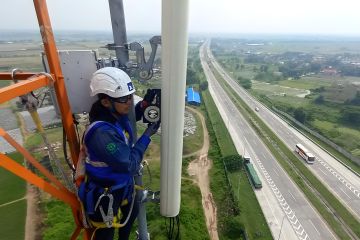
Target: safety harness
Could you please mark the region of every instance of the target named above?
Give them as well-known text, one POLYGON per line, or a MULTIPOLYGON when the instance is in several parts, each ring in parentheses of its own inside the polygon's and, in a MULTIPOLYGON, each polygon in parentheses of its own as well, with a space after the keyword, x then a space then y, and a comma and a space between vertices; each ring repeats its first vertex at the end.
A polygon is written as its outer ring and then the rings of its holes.
MULTIPOLYGON (((126 225, 131 215, 135 200, 135 191, 138 186, 130 187, 126 184, 121 183, 112 186, 104 187, 90 180, 86 174, 86 163, 96 168, 109 167, 105 162, 97 161, 90 161, 85 144, 83 143, 81 148, 74 178, 78 191, 78 197, 81 204, 81 208, 83 224, 85 228, 120 228, 126 225), (115 216, 113 207, 115 199, 113 193, 122 189, 122 196, 121 203, 115 216), (124 222, 119 222, 122 216, 121 207, 129 204, 129 197, 131 189, 132 190, 130 211, 124 222), (89 215, 94 214, 99 209, 102 218, 102 222, 97 222, 90 219, 89 215), (105 208, 101 203, 106 201, 108 199, 107 210, 105 213, 106 206, 105 208)), ((84 134, 83 142, 87 135, 90 135, 98 128, 105 125, 115 126, 103 121, 96 121, 89 125, 89 126, 84 134)), ((123 132, 117 129, 118 132, 121 133, 125 140, 127 139, 123 132)))

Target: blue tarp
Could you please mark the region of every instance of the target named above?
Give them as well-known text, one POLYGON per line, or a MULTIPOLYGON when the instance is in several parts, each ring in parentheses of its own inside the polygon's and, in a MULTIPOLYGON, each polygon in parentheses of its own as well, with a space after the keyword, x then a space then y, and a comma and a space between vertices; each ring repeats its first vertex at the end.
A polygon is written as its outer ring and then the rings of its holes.
POLYGON ((188 87, 190 88, 187 88, 187 103, 190 104, 199 105, 201 104, 200 97, 199 93, 195 91, 194 91, 192 87, 188 87))

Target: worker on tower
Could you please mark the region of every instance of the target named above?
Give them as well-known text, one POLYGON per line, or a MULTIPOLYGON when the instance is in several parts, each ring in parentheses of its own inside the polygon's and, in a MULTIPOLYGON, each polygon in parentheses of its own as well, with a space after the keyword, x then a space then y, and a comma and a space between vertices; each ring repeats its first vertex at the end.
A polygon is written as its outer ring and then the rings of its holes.
MULTIPOLYGON (((114 228, 119 228, 119 239, 124 240, 129 238, 131 227, 138 214, 138 203, 135 199, 135 192, 134 175, 139 173, 143 156, 151 140, 150 137, 157 132, 161 122, 150 124, 141 137, 134 143, 133 138, 133 130, 127 115, 131 109, 135 89, 129 76, 122 70, 112 67, 106 67, 96 71, 93 75, 90 84, 91 96, 97 95, 98 99, 92 106, 90 113, 90 124, 84 135, 83 141, 87 157, 85 163, 86 180, 81 185, 79 189, 79 195, 90 223, 95 229, 94 240, 112 240, 114 236, 114 228)), ((145 101, 137 103, 136 109, 136 121, 140 120, 143 114, 142 107, 145 101)), ((150 97, 145 95, 144 99, 150 97)))

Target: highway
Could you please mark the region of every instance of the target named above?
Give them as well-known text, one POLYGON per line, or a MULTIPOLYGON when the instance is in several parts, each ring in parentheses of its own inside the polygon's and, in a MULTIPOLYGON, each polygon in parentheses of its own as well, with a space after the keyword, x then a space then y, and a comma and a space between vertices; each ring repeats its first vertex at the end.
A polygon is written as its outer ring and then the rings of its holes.
POLYGON ((213 59, 213 64, 218 71, 222 74, 224 78, 237 93, 252 109, 259 108, 258 115, 277 135, 285 143, 289 149, 294 150, 296 144, 299 143, 303 144, 307 149, 315 155, 316 159, 314 164, 308 164, 299 158, 299 161, 303 161, 304 163, 323 184, 331 191, 356 218, 360 221, 360 177, 355 174, 317 145, 307 138, 268 109, 257 101, 233 80, 215 60, 208 48, 208 53, 211 59, 213 59))
POLYGON ((226 125, 237 149, 239 154, 243 155, 245 151, 251 158, 253 163, 262 181, 263 185, 262 189, 254 191, 256 195, 272 233, 274 239, 281 239, 285 240, 292 239, 299 239, 303 240, 308 239, 318 240, 323 239, 337 239, 334 233, 328 227, 321 217, 308 201, 303 194, 292 181, 278 163, 264 144, 242 116, 215 78, 210 69, 207 63, 205 54, 208 53, 206 43, 200 49, 200 57, 203 68, 209 84, 209 90, 226 125))

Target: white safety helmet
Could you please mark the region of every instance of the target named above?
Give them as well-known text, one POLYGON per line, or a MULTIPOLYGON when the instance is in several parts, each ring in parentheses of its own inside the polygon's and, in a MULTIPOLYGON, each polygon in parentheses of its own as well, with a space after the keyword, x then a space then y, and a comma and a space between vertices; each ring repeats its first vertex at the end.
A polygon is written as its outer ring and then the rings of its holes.
POLYGON ((91 96, 94 96, 100 93, 102 93, 114 98, 117 98, 129 95, 135 92, 135 88, 129 76, 123 71, 117 68, 113 67, 106 67, 98 70, 94 73, 91 79, 90 84, 91 96))

